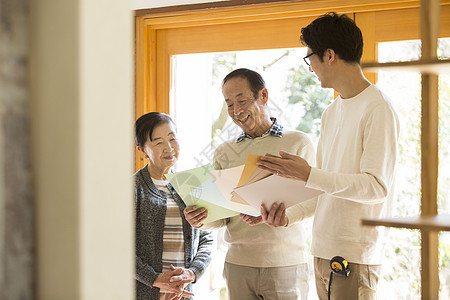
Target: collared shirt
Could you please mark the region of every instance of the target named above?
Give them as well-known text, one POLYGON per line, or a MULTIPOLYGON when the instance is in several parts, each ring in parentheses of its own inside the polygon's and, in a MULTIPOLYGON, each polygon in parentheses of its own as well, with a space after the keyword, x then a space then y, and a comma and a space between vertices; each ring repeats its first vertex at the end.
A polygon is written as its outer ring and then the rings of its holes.
MULTIPOLYGON (((272 117, 270 118, 273 122, 273 124, 268 131, 263 134, 262 136, 264 136, 268 134, 279 137, 282 137, 282 134, 283 126, 277 122, 277 119, 272 117)), ((238 143, 242 141, 246 138, 253 139, 250 135, 243 131, 238 137, 236 140, 236 143, 238 143)))

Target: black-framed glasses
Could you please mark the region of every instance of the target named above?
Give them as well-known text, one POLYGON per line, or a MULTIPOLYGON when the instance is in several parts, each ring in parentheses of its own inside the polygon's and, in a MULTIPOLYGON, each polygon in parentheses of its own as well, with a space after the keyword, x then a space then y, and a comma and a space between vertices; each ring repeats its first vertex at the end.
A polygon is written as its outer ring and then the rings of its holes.
POLYGON ((311 53, 304 57, 303 59, 305 63, 309 66, 310 66, 310 61, 309 57, 311 57, 313 55, 319 53, 317 52, 311 52, 311 53))

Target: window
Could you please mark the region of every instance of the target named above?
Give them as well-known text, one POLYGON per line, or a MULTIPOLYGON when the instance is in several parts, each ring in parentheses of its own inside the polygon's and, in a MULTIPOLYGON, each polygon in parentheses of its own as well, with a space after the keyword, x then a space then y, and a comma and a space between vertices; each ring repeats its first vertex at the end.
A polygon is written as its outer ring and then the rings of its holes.
MULTIPOLYGON (((421 157, 420 140, 421 106, 421 74, 410 72, 395 72, 379 71, 377 84, 391 99, 394 105, 400 121, 399 161, 397 166, 396 189, 394 208, 394 216, 415 216, 420 214, 421 157)), ((396 299, 420 299, 420 233, 414 230, 392 228, 386 248, 385 265, 383 269, 383 279, 380 283, 379 295, 380 299, 387 299, 394 294, 396 299)), ((410 40, 408 41, 386 42, 378 43, 378 62, 410 61, 420 59, 420 40, 410 40)), ((440 76, 440 117, 439 128, 441 145, 448 145, 450 128, 448 110, 450 89, 450 76, 440 76)), ((440 147, 439 192, 439 212, 448 214, 450 201, 449 188, 450 169, 443 167, 448 164, 450 158, 447 147, 440 147)), ((449 286, 450 270, 448 263, 450 259, 450 242, 448 233, 440 233, 440 295, 443 300, 450 296, 449 286)), ((446 38, 439 41, 438 56, 444 58, 450 58, 450 38, 446 38)))

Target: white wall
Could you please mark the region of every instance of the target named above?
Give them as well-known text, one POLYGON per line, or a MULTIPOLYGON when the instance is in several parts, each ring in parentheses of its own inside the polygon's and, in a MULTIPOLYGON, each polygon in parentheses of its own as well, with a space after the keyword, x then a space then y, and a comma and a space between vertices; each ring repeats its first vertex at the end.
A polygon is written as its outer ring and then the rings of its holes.
POLYGON ((134 299, 134 205, 131 176, 133 172, 133 109, 134 105, 133 88, 133 17, 129 0, 106 1, 70 0, 63 1, 43 0, 31 0, 30 5, 30 25, 31 53, 30 58, 32 159, 35 196, 36 273, 36 299, 44 300, 61 299, 134 299))
MULTIPOLYGON (((181 5, 192 4, 202 3, 215 2, 221 2, 221 1, 205 0, 132 0, 132 9, 136 10, 139 9, 162 7, 181 5)), ((227 1, 228 0, 223 0, 223 1, 227 1)))

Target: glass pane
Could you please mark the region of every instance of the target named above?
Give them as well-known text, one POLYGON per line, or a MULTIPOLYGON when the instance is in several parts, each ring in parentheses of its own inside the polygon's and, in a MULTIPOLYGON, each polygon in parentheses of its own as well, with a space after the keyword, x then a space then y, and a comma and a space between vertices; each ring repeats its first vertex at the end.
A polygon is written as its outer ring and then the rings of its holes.
POLYGON ((441 75, 439 78, 439 169, 438 192, 438 209, 440 214, 450 214, 450 154, 449 150, 450 142, 450 75, 441 75))
MULTIPOLYGON (((420 134, 421 114, 421 73, 392 72, 380 71, 378 75, 378 87, 390 97, 394 105, 400 121, 400 129, 398 161, 393 212, 393 216, 412 216, 420 214, 421 166, 420 134)), ((411 230, 391 228, 386 246, 381 279, 379 285, 379 299, 420 299, 420 232, 411 230)), ((401 41, 401 42, 378 43, 378 62, 392 62, 417 60, 420 56, 420 41, 401 41)))
MULTIPOLYGON (((450 77, 447 73, 439 76, 439 169, 438 192, 438 205, 439 213, 444 214, 450 214, 450 155, 449 151, 450 139, 450 77)), ((443 59, 450 59, 450 38, 440 39, 438 45, 438 56, 443 59)))
MULTIPOLYGON (((396 193, 393 214, 396 216, 411 216, 420 214, 420 201, 421 179, 420 175, 421 165, 420 135, 421 113, 421 77, 420 73, 407 72, 392 72, 380 71, 378 74, 378 80, 377 84, 383 92, 389 96, 397 112, 400 122, 400 127, 399 150, 396 183, 395 189, 396 193)), ((404 41, 398 42, 378 43, 378 58, 379 62, 405 61, 418 60, 420 53, 420 41, 404 41)))
MULTIPOLYGON (((449 151, 450 139, 450 76, 446 74, 439 76, 439 169, 438 192, 438 209, 440 214, 450 214, 450 155, 449 151)), ((440 288, 439 299, 450 299, 450 232, 441 232, 439 238, 440 242, 439 249, 439 262, 440 268, 439 272, 440 284, 440 288)), ((439 39, 438 50, 438 57, 447 59, 450 58, 450 38, 439 39)))
MULTIPOLYGON (((229 118, 221 90, 221 82, 226 75, 233 70, 242 67, 248 68, 259 72, 264 78, 269 94, 268 110, 271 117, 275 117, 287 128, 300 130, 309 134, 313 142, 317 142, 319 133, 321 115, 324 109, 333 99, 333 91, 328 89, 322 89, 314 74, 309 71, 302 58, 306 55, 306 48, 296 48, 292 49, 282 49, 179 55, 172 57, 173 75, 172 84, 173 88, 171 96, 171 113, 178 128, 178 134, 182 149, 177 167, 179 171, 212 162, 213 154, 216 147, 225 141, 237 137, 241 131, 229 118)), ((224 256, 226 249, 219 233, 218 238, 218 246, 214 253, 212 264, 208 274, 197 283, 196 299, 226 299, 226 291, 222 276, 222 271, 224 256)), ((312 269, 310 268, 310 300, 317 299, 312 269)), ((308 246, 311 240, 311 219, 305 227, 308 233, 308 246)), ((310 266, 312 266, 312 257, 310 257, 310 266)))
POLYGON ((450 232, 441 232, 439 236, 439 242, 440 240, 439 249, 439 264, 440 268, 439 273, 440 286, 439 299, 450 299, 450 232))
MULTIPOLYGON (((394 206, 394 216, 411 216, 420 214, 420 172, 421 168, 420 155, 421 93, 421 73, 392 72, 380 71, 378 75, 378 85, 392 100, 400 120, 399 162, 397 170, 396 189, 396 194, 394 206)), ((383 293, 379 295, 381 299, 420 299, 420 236, 417 231, 402 229, 391 229, 386 248, 386 256, 379 291, 383 293)), ((438 201, 439 213, 450 213, 450 201, 448 196, 450 188, 450 157, 448 149, 450 142, 450 105, 449 101, 450 75, 439 76, 439 99, 440 103, 439 120, 439 181, 438 201)), ((392 62, 418 60, 420 56, 420 41, 406 41, 382 43, 378 43, 378 62, 392 62)), ((450 251, 448 251, 448 236, 444 239, 442 233, 440 248, 440 276, 441 280, 440 291, 441 296, 446 295, 443 299, 449 298, 448 289, 445 284, 450 276, 450 271, 448 265, 450 258, 450 251)), ((439 39, 438 56, 442 58, 450 58, 450 39, 439 39)))

